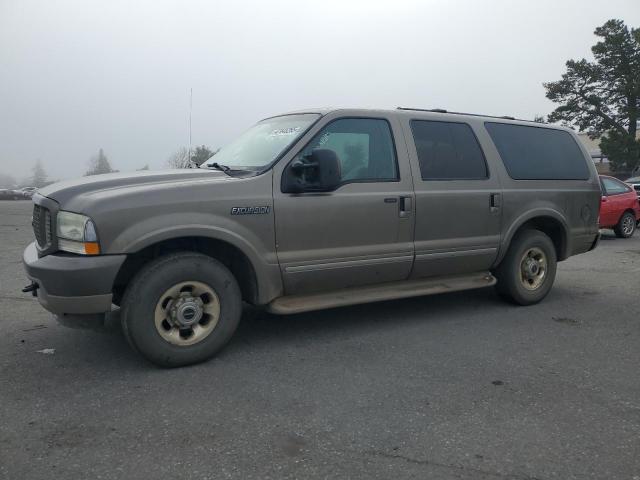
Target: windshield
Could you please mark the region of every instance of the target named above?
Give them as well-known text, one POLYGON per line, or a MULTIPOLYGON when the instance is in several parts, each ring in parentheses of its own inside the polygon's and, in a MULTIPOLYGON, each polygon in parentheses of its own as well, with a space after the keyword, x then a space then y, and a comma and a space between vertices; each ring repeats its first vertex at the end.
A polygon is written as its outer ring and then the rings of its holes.
POLYGON ((286 149, 301 136, 312 123, 319 118, 320 114, 301 114, 297 115, 288 115, 266 119, 256 124, 218 152, 207 161, 207 166, 211 166, 215 163, 234 169, 259 169, 268 165, 272 162, 286 149))

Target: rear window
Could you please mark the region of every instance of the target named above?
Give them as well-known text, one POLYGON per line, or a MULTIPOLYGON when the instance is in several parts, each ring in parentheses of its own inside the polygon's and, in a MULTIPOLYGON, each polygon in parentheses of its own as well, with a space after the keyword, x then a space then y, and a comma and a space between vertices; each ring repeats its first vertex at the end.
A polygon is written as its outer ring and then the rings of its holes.
POLYGON ((589 178, 590 174, 583 154, 571 134, 562 130, 510 124, 486 122, 485 126, 497 149, 511 178, 521 180, 584 180, 589 178))
POLYGON ((487 167, 483 153, 470 126, 463 123, 433 121, 411 120, 411 127, 423 180, 441 180, 484 179, 488 177, 487 167))
POLYGON ((632 189, 628 186, 622 182, 616 179, 607 177, 601 177, 602 185, 607 195, 613 195, 625 193, 630 192, 632 189))

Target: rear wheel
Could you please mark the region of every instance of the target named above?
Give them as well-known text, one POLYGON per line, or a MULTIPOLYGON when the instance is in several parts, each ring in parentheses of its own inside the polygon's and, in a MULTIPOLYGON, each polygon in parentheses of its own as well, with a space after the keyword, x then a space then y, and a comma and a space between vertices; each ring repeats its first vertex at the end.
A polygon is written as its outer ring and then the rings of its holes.
POLYGON ((627 238, 631 237, 634 233, 636 228, 636 220, 634 215, 630 212, 625 212, 621 217, 618 223, 614 228, 615 235, 621 238, 627 238))
POLYGON ((239 322, 242 311, 241 293, 237 283, 231 272, 219 262, 205 255, 192 252, 182 252, 161 257, 145 266, 132 280, 122 300, 122 322, 125 335, 132 346, 153 363, 165 367, 183 366, 203 361, 215 355, 231 338, 239 322))
POLYGON ((512 242, 506 255, 495 272, 498 282, 496 286, 497 291, 504 297, 513 302, 522 305, 530 305, 539 302, 547 295, 553 284, 556 275, 557 259, 554 245, 550 238, 542 232, 537 230, 525 230, 516 235, 512 242))

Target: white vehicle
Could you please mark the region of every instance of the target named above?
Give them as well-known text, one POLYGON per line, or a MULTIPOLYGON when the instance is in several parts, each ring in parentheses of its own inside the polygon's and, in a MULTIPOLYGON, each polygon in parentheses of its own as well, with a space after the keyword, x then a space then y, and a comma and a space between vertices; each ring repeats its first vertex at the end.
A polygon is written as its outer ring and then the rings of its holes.
POLYGON ((640 176, 635 176, 625 180, 625 184, 626 183, 632 186, 635 190, 640 200, 640 176))

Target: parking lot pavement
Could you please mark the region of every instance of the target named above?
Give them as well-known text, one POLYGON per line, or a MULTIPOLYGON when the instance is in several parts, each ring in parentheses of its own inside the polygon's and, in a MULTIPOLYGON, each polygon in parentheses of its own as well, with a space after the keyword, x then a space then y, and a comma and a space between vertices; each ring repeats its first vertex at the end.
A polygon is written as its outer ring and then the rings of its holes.
POLYGON ((166 478, 319 478, 542 479, 640 479, 640 295, 640 237, 619 241, 608 231, 597 250, 561 263, 555 288, 542 304, 525 308, 502 303, 491 289, 359 306, 285 317, 248 310, 233 341, 216 359, 190 368, 163 370, 153 367, 129 349, 122 335, 69 329, 54 323, 34 299, 19 292, 27 282, 21 266, 21 251, 30 240, 30 201, 0 203, 0 479, 166 478), (54 348, 52 355, 38 352, 54 348))

